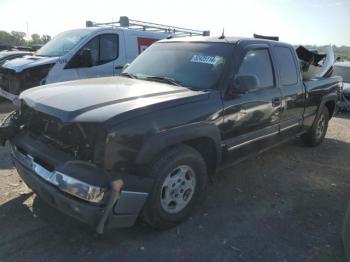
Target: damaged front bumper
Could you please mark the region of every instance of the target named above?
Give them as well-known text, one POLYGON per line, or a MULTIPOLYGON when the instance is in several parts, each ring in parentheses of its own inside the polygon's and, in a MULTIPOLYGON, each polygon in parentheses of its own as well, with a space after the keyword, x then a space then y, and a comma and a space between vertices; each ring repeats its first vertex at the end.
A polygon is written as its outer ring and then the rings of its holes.
POLYGON ((153 180, 132 175, 120 174, 119 179, 124 183, 123 187, 116 190, 113 187, 113 182, 109 181, 103 170, 88 162, 71 160, 67 154, 36 140, 28 134, 22 133, 17 130, 11 121, 4 121, 0 128, 0 137, 3 142, 9 139, 11 150, 11 156, 15 166, 20 176, 27 185, 42 199, 52 206, 64 213, 96 228, 97 232, 102 233, 105 228, 113 228, 128 227, 134 224, 144 205, 153 184, 153 180))
POLYGON ((20 102, 19 97, 20 96, 12 94, 6 91, 2 88, 0 88, 0 96, 12 102, 15 106, 19 107, 20 106, 20 102))

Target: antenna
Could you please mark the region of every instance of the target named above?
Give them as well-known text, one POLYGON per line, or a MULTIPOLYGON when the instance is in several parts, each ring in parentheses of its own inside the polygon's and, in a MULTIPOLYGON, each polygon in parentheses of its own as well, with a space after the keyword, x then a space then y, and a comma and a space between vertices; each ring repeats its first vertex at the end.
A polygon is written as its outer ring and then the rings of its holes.
POLYGON ((218 38, 221 39, 225 39, 224 29, 223 27, 222 35, 218 38))

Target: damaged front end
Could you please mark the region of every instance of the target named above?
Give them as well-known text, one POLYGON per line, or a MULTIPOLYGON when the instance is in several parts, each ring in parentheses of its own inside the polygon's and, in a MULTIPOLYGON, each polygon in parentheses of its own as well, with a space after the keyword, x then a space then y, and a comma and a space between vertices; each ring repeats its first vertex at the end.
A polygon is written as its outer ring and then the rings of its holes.
POLYGON ((22 103, 19 110, 9 115, 3 122, 0 128, 0 137, 2 145, 8 140, 10 141, 11 155, 19 174, 25 183, 40 197, 61 211, 80 220, 96 227, 98 232, 102 233, 105 227, 124 227, 133 225, 146 200, 148 193, 144 192, 134 192, 132 184, 133 176, 111 174, 104 169, 104 158, 107 129, 103 124, 91 123, 64 123, 56 118, 33 109, 22 103), (127 186, 123 187, 123 180, 127 182, 127 186))
POLYGON ((0 127, 0 143, 3 147, 4 146, 7 140, 16 135, 19 129, 18 122, 18 112, 16 111, 14 111, 11 113, 1 122, 0 127))
POLYGON ((1 96, 13 101, 16 97, 18 95, 23 91, 36 86, 45 85, 47 76, 50 70, 54 64, 46 64, 42 65, 28 68, 20 72, 17 72, 13 69, 6 68, 4 67, 0 67, 0 82, 1 96))

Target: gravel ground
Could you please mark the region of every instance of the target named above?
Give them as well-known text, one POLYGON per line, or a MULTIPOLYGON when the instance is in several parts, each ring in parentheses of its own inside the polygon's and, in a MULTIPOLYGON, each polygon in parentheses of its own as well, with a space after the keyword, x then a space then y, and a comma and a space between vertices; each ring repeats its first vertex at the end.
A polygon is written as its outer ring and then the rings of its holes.
MULTIPOLYGON (((342 221, 347 203, 350 198, 350 165, 349 161, 350 147, 350 115, 341 114, 331 121, 326 139, 322 145, 316 148, 306 148, 297 140, 269 151, 254 159, 247 160, 218 174, 209 188, 207 198, 190 219, 176 228, 165 231, 155 231, 140 223, 129 229, 111 230, 101 236, 96 235, 92 229, 60 213, 35 196, 22 182, 10 162, 8 148, 0 147, 0 261, 84 261, 88 260, 109 261, 267 261, 345 261, 340 234, 342 221)), ((0 104, 0 118, 6 115, 12 108, 7 104, 0 104)))

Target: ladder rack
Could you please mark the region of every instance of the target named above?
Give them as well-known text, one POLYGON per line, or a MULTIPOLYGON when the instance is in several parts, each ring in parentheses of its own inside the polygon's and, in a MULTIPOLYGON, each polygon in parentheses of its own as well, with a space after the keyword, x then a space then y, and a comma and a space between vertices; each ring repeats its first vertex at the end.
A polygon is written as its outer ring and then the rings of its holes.
POLYGON ((139 30, 152 32, 156 32, 168 34, 175 37, 194 36, 209 36, 211 31, 203 31, 184 28, 154 23, 130 19, 126 16, 121 16, 118 22, 114 22, 98 23, 90 21, 86 21, 86 27, 93 27, 106 26, 127 28, 135 30, 139 30))

